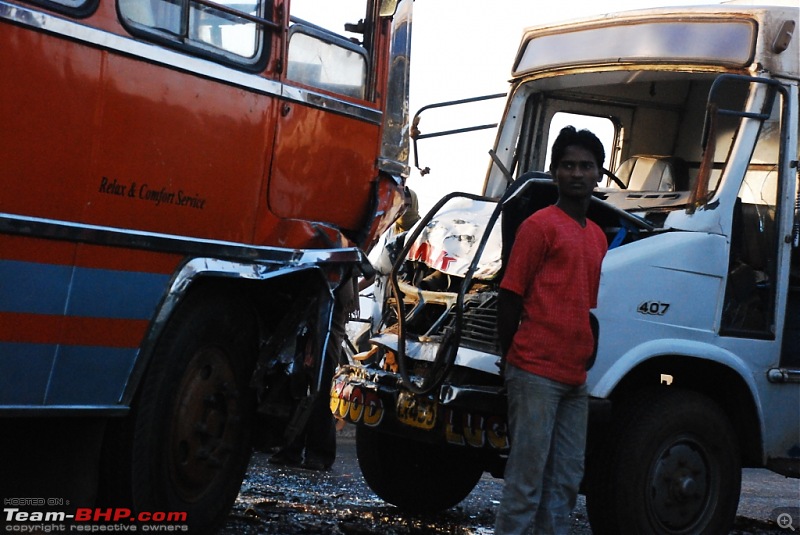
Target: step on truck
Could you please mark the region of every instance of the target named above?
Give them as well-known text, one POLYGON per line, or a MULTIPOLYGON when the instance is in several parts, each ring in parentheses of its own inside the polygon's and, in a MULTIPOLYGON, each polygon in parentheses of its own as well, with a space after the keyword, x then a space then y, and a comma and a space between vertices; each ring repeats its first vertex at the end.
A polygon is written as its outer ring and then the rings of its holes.
POLYGON ((593 533, 729 533, 737 511, 743 467, 762 467, 790 477, 800 477, 800 193, 798 189, 798 7, 732 4, 640 10, 526 29, 514 61, 511 82, 481 194, 449 193, 408 233, 398 235, 386 252, 391 270, 377 288, 384 296, 372 337, 352 365, 342 368, 332 384, 332 411, 357 425, 357 456, 367 484, 385 501, 416 512, 452 507, 468 495, 485 471, 501 478, 509 446, 496 328, 498 286, 517 225, 533 212, 556 201, 557 191, 547 170, 549 146, 564 124, 587 125, 607 144, 604 178, 595 191, 588 214, 606 233, 610 248, 603 264, 595 318, 597 347, 588 376, 590 414, 586 472, 582 487, 593 533))
MULTIPOLYGON (((152 512, 168 512, 192 533, 211 532, 221 524, 238 493, 255 436, 268 443, 288 443, 303 425, 314 397, 327 394, 330 386, 321 380, 336 290, 371 269, 364 253, 403 208, 408 167, 407 105, 412 0, 317 1, 309 0, 0 0, 0 401, 3 455, 0 481, 6 522, 65 517, 35 509, 40 505, 64 506, 64 515, 96 505, 130 512, 131 519, 152 518, 152 512)), ((112 519, 98 508, 97 521, 112 519)))

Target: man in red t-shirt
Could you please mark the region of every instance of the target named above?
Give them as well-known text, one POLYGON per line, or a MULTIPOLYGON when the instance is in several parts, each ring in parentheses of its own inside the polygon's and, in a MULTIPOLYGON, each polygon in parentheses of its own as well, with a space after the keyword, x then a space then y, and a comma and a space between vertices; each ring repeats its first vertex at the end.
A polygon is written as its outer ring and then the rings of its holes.
POLYGON ((498 331, 502 355, 501 364, 508 393, 510 451, 505 473, 505 486, 496 521, 496 535, 532 533, 569 533, 569 514, 574 507, 583 473, 588 407, 586 381, 586 367, 595 346, 590 321, 590 309, 596 306, 601 264, 607 249, 607 240, 602 230, 586 216, 592 192, 600 178, 605 155, 602 142, 590 131, 567 127, 562 129, 553 146, 550 170, 560 193, 556 204, 538 211, 524 221, 518 229, 501 284, 498 309, 498 331))

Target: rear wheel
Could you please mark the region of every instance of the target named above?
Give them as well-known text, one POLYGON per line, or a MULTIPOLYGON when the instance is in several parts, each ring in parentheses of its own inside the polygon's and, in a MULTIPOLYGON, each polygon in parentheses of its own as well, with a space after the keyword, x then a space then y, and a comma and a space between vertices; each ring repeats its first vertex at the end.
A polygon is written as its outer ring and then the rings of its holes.
POLYGON ((476 457, 461 449, 430 444, 380 432, 362 425, 356 428, 356 444, 359 466, 368 485, 383 500, 409 512, 421 513, 434 512, 455 506, 468 496, 482 476, 483 470, 476 457))
POLYGON ((699 393, 671 388, 645 397, 646 401, 624 414, 618 422, 603 463, 587 470, 587 508, 593 532, 623 534, 631 533, 676 534, 728 533, 735 519, 741 485, 741 466, 736 437, 726 415, 716 403, 699 393))
POLYGON ((251 453, 250 431, 254 414, 254 397, 248 386, 256 356, 256 332, 252 318, 226 296, 208 293, 189 298, 176 312, 165 329, 143 381, 142 388, 132 415, 116 429, 117 437, 110 437, 112 455, 116 454, 118 482, 114 493, 138 511, 186 512, 191 533, 211 533, 222 523, 239 490, 251 453))

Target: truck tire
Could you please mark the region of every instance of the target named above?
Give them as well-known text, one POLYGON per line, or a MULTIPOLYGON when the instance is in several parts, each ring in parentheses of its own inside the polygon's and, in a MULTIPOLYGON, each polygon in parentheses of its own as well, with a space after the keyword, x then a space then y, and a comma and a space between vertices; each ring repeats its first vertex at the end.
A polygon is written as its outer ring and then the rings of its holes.
POLYGON ((411 513, 428 513, 440 511, 456 505, 469 495, 482 476, 483 468, 476 457, 461 449, 426 443, 388 434, 360 425, 356 431, 356 449, 360 469, 368 485, 381 499, 411 513))
POLYGON ((251 429, 255 411, 255 398, 248 385, 256 358, 257 339, 254 318, 232 302, 231 297, 217 292, 190 297, 173 315, 158 342, 131 415, 111 429, 105 463, 115 474, 106 469, 103 485, 110 488, 110 499, 140 512, 186 513, 186 524, 191 533, 213 533, 223 523, 232 504, 238 494, 251 454, 251 429))
POLYGON ((600 451, 606 454, 600 462, 590 463, 587 469, 587 510, 592 531, 599 534, 685 534, 728 533, 732 527, 738 505, 741 483, 741 464, 737 439, 726 414, 716 403, 702 394, 673 387, 667 387, 636 396, 636 408, 623 408, 606 447, 600 451))

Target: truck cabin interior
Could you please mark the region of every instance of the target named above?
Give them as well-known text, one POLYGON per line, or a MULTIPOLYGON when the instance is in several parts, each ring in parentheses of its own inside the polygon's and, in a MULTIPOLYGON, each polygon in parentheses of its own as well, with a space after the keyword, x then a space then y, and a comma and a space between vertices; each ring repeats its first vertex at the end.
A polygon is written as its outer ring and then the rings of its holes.
MULTIPOLYGON (((500 224, 502 229, 502 257, 506 259, 517 227, 529 214, 556 201, 557 193, 545 170, 549 165, 548 149, 561 127, 554 118, 560 113, 607 120, 613 127, 605 165, 616 175, 600 183, 588 215, 605 230, 611 248, 675 229, 668 220, 670 213, 685 214, 694 203, 701 166, 707 166, 709 199, 718 188, 734 146, 742 119, 736 116, 718 115, 708 141, 709 153, 704 162, 704 135, 709 95, 718 74, 643 71, 582 74, 568 77, 545 78, 520 84, 514 92, 496 148, 497 155, 507 152, 515 155, 509 168, 514 178, 504 190, 497 187, 503 208, 500 224)), ((780 99, 776 99, 772 115, 762 127, 752 156, 743 171, 742 185, 731 211, 729 286, 726 292, 723 331, 732 336, 774 337, 774 309, 777 251, 776 212, 777 208, 780 117, 780 99)), ((713 100, 719 108, 742 111, 746 105, 750 83, 719 84, 713 100)), ((424 272, 424 290, 456 292, 461 283, 449 276, 438 277, 431 267, 419 266, 424 272)), ((485 283, 496 284, 502 275, 502 267, 492 281, 477 280, 472 288, 485 288, 485 283)), ((465 310, 465 322, 469 321, 469 306, 465 310)), ((491 192, 491 173, 486 193, 491 192)))
MULTIPOLYGON (((549 148, 564 122, 555 121, 557 114, 568 114, 580 124, 581 118, 602 118, 613 126, 613 139, 605 139, 608 154, 606 164, 612 172, 597 188, 595 195, 606 203, 595 203, 589 215, 606 230, 610 244, 614 246, 671 229, 667 219, 670 213, 690 209, 696 198, 701 166, 708 166, 707 198, 711 198, 718 187, 737 139, 741 118, 734 115, 715 115, 713 129, 708 128, 706 112, 713 83, 717 76, 713 74, 650 72, 595 73, 531 81, 518 87, 516 99, 522 112, 514 152, 517 156, 512 166, 519 178, 531 178, 549 166, 549 148), (641 219, 642 223, 621 238, 619 216, 608 209, 609 205, 641 219), (709 147, 709 155, 704 155, 704 145, 709 147)), ((730 272, 723 331, 735 335, 765 337, 774 336, 774 281, 776 276, 777 252, 776 211, 779 192, 780 98, 776 98, 770 117, 762 126, 752 155, 743 172, 742 184, 732 210, 730 236, 730 272)), ((540 201, 510 204, 503 220, 504 252, 508 249, 517 225, 542 203, 549 204, 554 194, 540 195, 540 201)), ((744 111, 751 84, 745 83, 718 84, 713 99, 718 109, 744 111)), ((519 188, 519 184, 512 183, 509 191, 519 188)))
MULTIPOLYGON (((517 90, 522 109, 513 165, 517 177, 529 171, 545 171, 549 158, 548 149, 559 130, 551 127, 557 114, 570 114, 580 121, 582 117, 602 118, 613 126, 613 139, 604 140, 607 144, 607 167, 620 181, 608 178, 599 185, 609 202, 627 210, 650 206, 654 211, 686 205, 700 167, 703 155, 702 136, 709 92, 716 75, 711 74, 623 71, 610 73, 594 73, 544 79, 522 84, 517 90)), ((725 118, 717 127, 717 139, 711 186, 718 180, 738 124, 738 119, 725 118)), ((720 94, 719 105, 732 109, 743 109, 747 86, 732 85, 720 94)))

